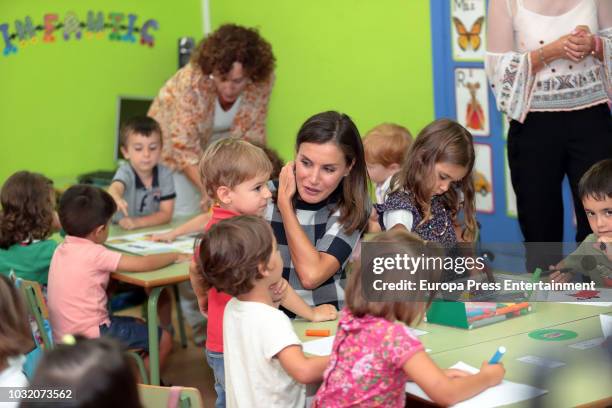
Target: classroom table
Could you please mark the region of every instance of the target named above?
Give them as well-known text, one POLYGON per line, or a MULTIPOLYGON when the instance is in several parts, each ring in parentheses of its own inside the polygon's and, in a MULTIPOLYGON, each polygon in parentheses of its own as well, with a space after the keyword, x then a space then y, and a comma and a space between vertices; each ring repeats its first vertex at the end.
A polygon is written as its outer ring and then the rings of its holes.
MULTIPOLYGON (((147 318, 149 345, 150 385, 159 385, 159 346, 157 316, 157 303, 162 290, 171 286, 174 291, 181 342, 184 348, 187 343, 182 314, 179 302, 178 284, 189 280, 189 262, 175 264, 150 272, 113 272, 110 278, 145 288, 150 290, 147 303, 147 318)), ((183 223, 186 219, 182 218, 174 220, 170 224, 134 231, 126 231, 116 226, 111 226, 110 237, 116 237, 129 234, 173 228, 183 223)))
POLYGON ((536 399, 510 405, 509 407, 541 406, 546 407, 572 407, 584 404, 592 404, 596 406, 606 406, 612 403, 612 362, 606 350, 600 345, 584 350, 568 347, 573 344, 603 336, 598 315, 547 327, 575 331, 579 337, 562 341, 544 341, 531 338, 527 332, 447 351, 431 354, 432 359, 442 367, 450 367, 460 360, 472 366, 479 368, 483 361, 488 360, 499 346, 505 346, 507 351, 501 360, 506 370, 505 380, 531 385, 549 391, 536 399), (516 360, 527 355, 532 355, 567 364, 557 368, 544 368, 516 360))
MULTIPOLYGON (((545 328, 598 315, 602 313, 612 312, 612 307, 587 306, 545 302, 532 302, 533 311, 529 314, 470 330, 423 322, 414 327, 429 333, 419 337, 434 353, 447 351, 533 331, 537 329, 545 328)), ((310 337, 305 335, 305 330, 314 328, 319 329, 330 329, 333 336, 336 330, 337 321, 314 323, 299 319, 294 319, 293 324, 294 329, 302 341, 314 340, 321 337, 310 337)))
MULTIPOLYGON (((446 368, 460 361, 479 368, 482 362, 489 359, 499 346, 505 346, 508 350, 502 361, 506 369, 505 379, 546 389, 548 393, 540 397, 543 406, 558 407, 572 406, 605 400, 608 404, 612 404, 612 362, 605 358, 604 350, 598 346, 592 349, 580 350, 568 347, 572 344, 602 336, 599 314, 612 314, 612 307, 604 307, 550 303, 537 303, 534 313, 491 325, 470 330, 455 328, 434 324, 422 323, 416 327, 429 333, 419 337, 426 347, 431 349, 430 355, 439 366, 446 368), (537 366, 517 361, 516 357, 533 355, 567 363, 563 367, 547 370, 547 383, 538 384, 537 366), (527 336, 531 331, 545 328, 555 328, 575 331, 579 334, 576 338, 559 342, 535 340, 527 336)), ((306 329, 330 329, 332 335, 335 335, 338 321, 312 323, 296 318, 292 324, 301 341, 321 339, 304 335, 306 329)), ((511 406, 516 407, 532 406, 533 399, 511 406)))

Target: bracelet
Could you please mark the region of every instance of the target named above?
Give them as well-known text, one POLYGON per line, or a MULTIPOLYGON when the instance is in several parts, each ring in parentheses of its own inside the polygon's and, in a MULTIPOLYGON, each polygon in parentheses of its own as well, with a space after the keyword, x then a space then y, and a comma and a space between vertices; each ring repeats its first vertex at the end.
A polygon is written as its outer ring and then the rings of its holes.
POLYGON ((540 47, 538 50, 539 58, 542 64, 548 68, 550 68, 550 66, 546 61, 544 57, 543 48, 544 47, 540 47))
POLYGON ((595 43, 594 49, 591 52, 591 54, 595 56, 599 54, 601 52, 602 48, 602 41, 601 37, 597 35, 593 35, 595 43))

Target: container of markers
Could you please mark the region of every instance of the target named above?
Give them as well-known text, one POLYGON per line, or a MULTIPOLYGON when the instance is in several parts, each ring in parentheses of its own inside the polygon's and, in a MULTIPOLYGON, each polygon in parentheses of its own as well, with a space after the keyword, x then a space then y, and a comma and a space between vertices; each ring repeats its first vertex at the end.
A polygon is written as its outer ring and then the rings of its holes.
POLYGON ((432 323, 468 329, 473 329, 515 318, 531 313, 533 309, 531 303, 527 302, 509 303, 485 302, 468 302, 446 301, 440 300, 432 302, 426 316, 428 323, 432 323))

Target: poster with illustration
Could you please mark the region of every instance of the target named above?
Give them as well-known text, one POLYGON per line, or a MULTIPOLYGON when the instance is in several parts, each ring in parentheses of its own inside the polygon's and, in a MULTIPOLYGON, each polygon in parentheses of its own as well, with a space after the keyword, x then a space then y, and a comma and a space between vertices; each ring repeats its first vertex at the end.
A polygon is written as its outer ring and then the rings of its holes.
POLYGON ((488 88, 485 70, 478 68, 457 68, 455 71, 455 87, 456 113, 457 121, 469 130, 474 136, 489 136, 490 130, 488 107, 488 88))
POLYGON ((451 8, 451 29, 452 53, 454 61, 468 61, 483 62, 485 53, 485 19, 486 7, 485 0, 450 0, 451 8))
POLYGON ((516 197, 511 181, 510 169, 509 168, 507 147, 504 150, 504 169, 505 177, 506 199, 506 212, 509 217, 517 218, 517 210, 516 197))
POLYGON ((473 174, 475 194, 476 200, 475 205, 477 211, 485 213, 494 213, 494 208, 492 164, 492 151, 490 145, 481 143, 474 143, 475 153, 476 154, 473 174))

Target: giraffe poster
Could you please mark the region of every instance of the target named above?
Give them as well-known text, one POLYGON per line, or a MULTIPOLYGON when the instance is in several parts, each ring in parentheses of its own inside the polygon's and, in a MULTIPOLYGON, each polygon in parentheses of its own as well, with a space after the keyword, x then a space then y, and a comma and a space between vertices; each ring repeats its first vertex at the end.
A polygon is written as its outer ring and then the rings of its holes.
POLYGON ((455 71, 455 87, 456 113, 457 121, 469 130, 474 136, 489 136, 490 132, 488 105, 488 88, 486 76, 484 69, 476 68, 457 68, 455 71))

